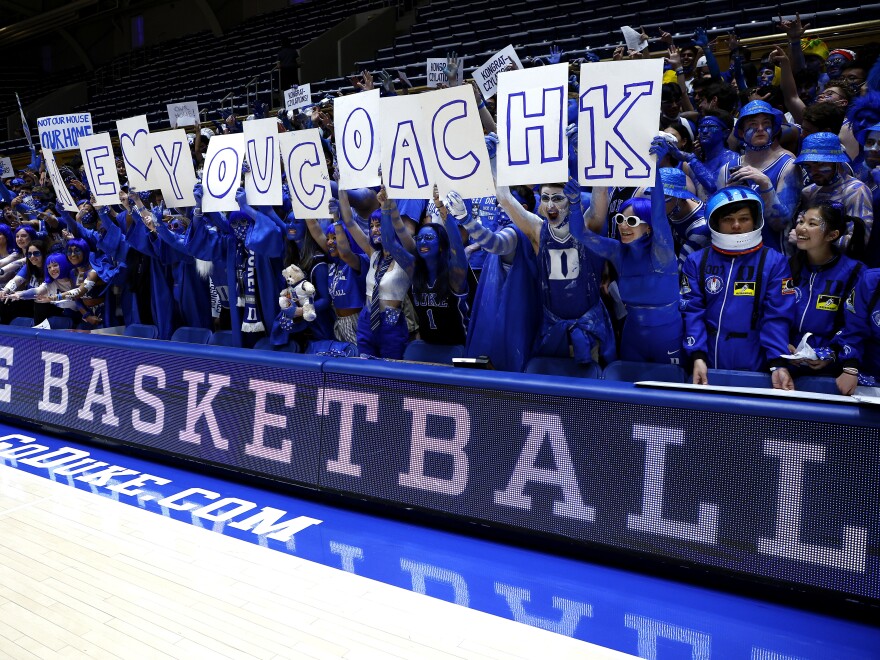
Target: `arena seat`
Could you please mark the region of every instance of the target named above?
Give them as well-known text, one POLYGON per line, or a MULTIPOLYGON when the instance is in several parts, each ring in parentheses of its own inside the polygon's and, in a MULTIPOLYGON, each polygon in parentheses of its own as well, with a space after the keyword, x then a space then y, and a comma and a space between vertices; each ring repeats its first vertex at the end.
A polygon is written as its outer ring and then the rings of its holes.
POLYGON ((708 369, 708 384, 714 386, 746 387, 757 388, 768 388, 772 387, 772 382, 769 373, 762 373, 745 371, 718 369, 708 369))
POLYGON ((421 340, 414 340, 408 344, 405 350, 403 359, 410 361, 444 364, 452 364, 453 358, 464 357, 464 346, 460 345, 440 345, 430 344, 421 340))
POLYGON ((234 347, 233 334, 231 330, 223 330, 214 332, 208 341, 208 345, 219 346, 234 347))
POLYGON ((171 337, 171 341, 175 341, 180 342, 196 344, 208 344, 212 336, 212 331, 205 328, 183 326, 176 329, 171 337))
POLYGON ((128 324, 123 331, 123 336, 150 339, 158 339, 158 329, 155 325, 143 324, 128 324))
POLYGON ((59 316, 48 317, 48 321, 51 329, 58 330, 67 330, 72 329, 73 325, 73 320, 69 317, 59 316))
POLYGON ((655 381, 681 383, 686 382, 686 374, 683 368, 677 365, 669 364, 656 364, 618 360, 608 364, 602 371, 602 379, 627 382, 648 381, 655 381))
POLYGON ((830 376, 802 376, 795 379, 795 389, 800 391, 839 395, 840 393, 836 383, 836 379, 830 376))
POLYGON ((33 318, 29 317, 16 317, 10 321, 9 325, 13 326, 22 327, 33 327, 34 323, 33 318))
POLYGON ((570 358, 536 357, 530 360, 526 368, 526 373, 563 376, 579 378, 593 379, 597 379, 601 377, 601 369, 597 364, 593 363, 586 365, 580 365, 570 358))

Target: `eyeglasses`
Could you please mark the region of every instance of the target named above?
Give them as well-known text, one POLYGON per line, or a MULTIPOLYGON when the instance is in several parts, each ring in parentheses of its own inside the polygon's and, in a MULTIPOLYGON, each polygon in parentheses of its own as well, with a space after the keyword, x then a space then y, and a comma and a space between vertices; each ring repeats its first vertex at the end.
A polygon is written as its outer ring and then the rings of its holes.
POLYGON ((641 219, 636 216, 626 216, 622 213, 618 213, 613 216, 614 222, 618 225, 626 224, 630 227, 635 227, 641 224, 648 224, 641 219))
POLYGON ((543 203, 548 203, 552 201, 555 204, 559 204, 566 200, 566 196, 563 194, 556 194, 552 195, 542 194, 539 200, 543 203))
POLYGON ((27 255, 30 258, 39 257, 43 256, 41 251, 36 250, 34 251, 29 251, 27 255))
POLYGON ((836 97, 843 99, 843 95, 838 92, 834 90, 825 90, 816 97, 817 100, 836 97))

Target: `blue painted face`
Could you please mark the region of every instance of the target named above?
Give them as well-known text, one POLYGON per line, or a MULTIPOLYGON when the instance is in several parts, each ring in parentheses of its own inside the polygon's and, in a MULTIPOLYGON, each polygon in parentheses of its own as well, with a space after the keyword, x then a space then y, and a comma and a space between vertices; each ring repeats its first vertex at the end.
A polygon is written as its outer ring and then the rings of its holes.
POLYGON ((722 142, 725 138, 725 134, 723 130, 713 122, 703 121, 699 124, 698 131, 699 139, 701 144, 707 146, 714 146, 722 142))
POLYGON ((380 249, 382 245, 381 234, 381 221, 378 219, 370 219, 370 233, 369 238, 371 247, 375 249, 380 249))
POLYGON ((305 221, 303 220, 289 218, 289 221, 287 225, 287 238, 292 241, 299 242, 303 240, 305 236, 306 228, 305 221))
POLYGON ((415 240, 418 253, 423 259, 434 259, 439 255, 440 249, 439 239, 436 231, 430 227, 424 227, 418 233, 415 240))

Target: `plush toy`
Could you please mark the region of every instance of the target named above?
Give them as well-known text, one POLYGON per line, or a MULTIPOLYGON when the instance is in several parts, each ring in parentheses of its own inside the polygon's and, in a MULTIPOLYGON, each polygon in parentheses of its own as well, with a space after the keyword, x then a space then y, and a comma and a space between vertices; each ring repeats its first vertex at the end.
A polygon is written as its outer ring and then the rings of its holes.
POLYGON ((302 318, 306 321, 311 322, 317 317, 313 301, 313 297, 316 291, 315 287, 306 279, 303 271, 297 265, 290 265, 281 272, 289 286, 280 293, 279 302, 281 309, 286 309, 295 304, 303 308, 302 318))

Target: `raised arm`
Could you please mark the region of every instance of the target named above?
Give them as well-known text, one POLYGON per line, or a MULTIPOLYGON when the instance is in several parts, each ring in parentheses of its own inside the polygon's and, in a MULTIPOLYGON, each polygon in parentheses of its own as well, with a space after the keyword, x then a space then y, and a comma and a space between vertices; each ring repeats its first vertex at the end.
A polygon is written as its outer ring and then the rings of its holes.
POLYGON ((393 223, 393 217, 397 213, 397 206, 393 199, 388 198, 384 186, 377 195, 381 205, 381 229, 382 243, 384 251, 392 255, 395 261, 407 272, 408 276, 412 278, 416 257, 398 241, 393 223))
POLYGON ((449 269, 449 279, 450 287, 454 293, 461 294, 467 291, 467 280, 468 266, 467 257, 457 221, 449 218, 450 214, 445 204, 439 197, 439 190, 435 184, 434 189, 434 202, 439 211, 449 239, 450 251, 448 263, 449 269))
POLYGON ((792 69, 791 62, 782 49, 777 46, 769 53, 769 58, 772 63, 780 68, 781 74, 781 88, 784 98, 786 108, 790 111, 795 123, 801 124, 803 117, 803 113, 806 106, 799 96, 797 86, 792 69))
POLYGON ((346 230, 344 224, 340 219, 339 211, 340 205, 336 199, 331 199, 329 203, 329 207, 335 230, 337 251, 341 260, 356 271, 360 273, 361 262, 360 258, 352 251, 346 230))
POLYGON ((537 254, 540 237, 540 232, 543 225, 543 221, 541 217, 529 212, 515 199, 507 186, 497 186, 497 192, 496 196, 502 207, 511 219, 529 239, 537 254))
POLYGON ((346 190, 339 189, 339 212, 346 228, 351 236, 360 247, 366 255, 371 256, 374 250, 370 243, 369 238, 358 224, 354 222, 346 190))

